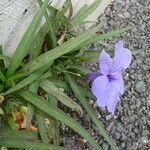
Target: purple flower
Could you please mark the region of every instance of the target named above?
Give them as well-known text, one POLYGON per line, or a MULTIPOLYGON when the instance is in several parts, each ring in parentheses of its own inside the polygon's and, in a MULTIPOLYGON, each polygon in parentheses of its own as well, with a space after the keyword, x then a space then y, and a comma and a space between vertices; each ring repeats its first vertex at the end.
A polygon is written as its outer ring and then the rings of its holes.
POLYGON ((123 41, 120 41, 115 44, 115 55, 113 59, 111 58, 110 57, 108 53, 104 50, 101 52, 99 64, 99 69, 97 72, 88 74, 87 77, 89 80, 93 81, 92 88, 92 92, 96 97, 98 106, 103 107, 107 106, 107 108, 110 113, 114 113, 116 105, 120 99, 120 97, 124 92, 125 88, 124 87, 124 83, 122 75, 122 71, 123 71, 130 65, 132 56, 131 55, 131 51, 123 46, 123 41))

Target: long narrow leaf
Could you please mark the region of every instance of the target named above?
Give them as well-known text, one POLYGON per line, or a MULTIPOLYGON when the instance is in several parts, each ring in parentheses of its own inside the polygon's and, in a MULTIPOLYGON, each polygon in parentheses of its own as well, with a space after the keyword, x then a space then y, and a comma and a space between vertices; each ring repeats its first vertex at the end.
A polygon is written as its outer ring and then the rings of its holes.
POLYGON ((93 13, 100 4, 101 2, 101 0, 95 0, 92 4, 88 5, 86 5, 80 9, 78 13, 74 16, 71 22, 71 24, 75 25, 74 26, 82 24, 82 23, 84 20, 85 19, 92 13, 93 13))
MULTIPOLYGON (((46 144, 50 143, 49 142, 49 139, 47 133, 47 128, 46 127, 44 115, 40 112, 42 111, 36 111, 35 115, 36 117, 38 129, 43 143, 46 144)), ((39 87, 36 81, 35 83, 34 83, 29 86, 29 90, 36 94, 37 94, 38 88, 39 87)), ((34 112, 34 109, 30 103, 31 107, 31 108, 34 112)))
POLYGON ((49 63, 53 61, 61 56, 70 52, 74 49, 78 47, 83 43, 92 37, 98 30, 98 28, 94 28, 92 29, 91 29, 87 31, 81 35, 76 38, 70 40, 66 42, 60 46, 57 47, 52 50, 45 53, 39 56, 39 57, 25 65, 26 66, 22 69, 25 71, 28 71, 30 73, 44 66, 44 65, 49 63))
POLYGON ((59 89, 53 84, 48 80, 42 80, 40 83, 41 88, 42 88, 49 93, 55 97, 65 105, 72 109, 73 110, 77 111, 79 114, 82 114, 83 112, 81 107, 71 99, 60 89, 59 89))
MULTIPOLYGON (((50 129, 50 134, 53 140, 53 142, 55 145, 59 145, 60 141, 60 139, 59 134, 60 136, 59 130, 60 122, 57 120, 51 117, 49 117, 49 122, 50 122, 48 126, 49 131, 50 129)), ((57 107, 57 102, 58 102, 56 98, 48 93, 47 92, 48 96, 48 100, 51 106, 52 105, 53 107, 57 107)))
MULTIPOLYGON (((44 15, 46 20, 46 22, 48 26, 49 30, 49 34, 52 40, 52 46, 53 48, 57 46, 57 39, 52 25, 52 21, 50 17, 48 15, 47 10, 44 15)), ((42 6, 42 0, 37 0, 40 6, 42 6)))
POLYGON ((0 69, 0 80, 3 82, 7 81, 6 80, 6 79, 4 75, 0 69))
POLYGON ((71 76, 67 75, 66 74, 66 79, 69 83, 74 93, 78 98, 80 102, 91 118, 95 125, 96 125, 98 129, 100 134, 102 134, 105 139, 110 145, 112 149, 113 150, 118 150, 117 146, 116 145, 114 140, 112 140, 112 139, 108 134, 104 127, 103 123, 98 119, 96 114, 94 110, 92 109, 91 105, 89 105, 84 96, 80 91, 77 84, 76 83, 71 76))
POLYGON ((27 106, 27 110, 26 123, 26 129, 29 130, 31 126, 32 119, 34 114, 34 108, 33 107, 29 102, 27 106))
POLYGON ((8 138, 1 138, 0 141, 0 147, 16 148, 30 149, 37 150, 67 150, 67 148, 59 147, 61 146, 56 146, 48 144, 45 144, 34 142, 29 141, 25 140, 14 139, 8 138))
POLYGON ((45 119, 41 112, 39 111, 37 111, 36 114, 36 118, 38 127, 42 141, 44 144, 48 144, 49 143, 49 139, 47 133, 47 128, 45 123, 45 119))
POLYGON ((18 46, 13 57, 11 62, 8 68, 7 76, 9 76, 13 75, 13 74, 18 67, 21 63, 22 60, 25 56, 27 52, 27 49, 31 44, 36 33, 42 17, 46 10, 46 8, 48 5, 49 0, 45 0, 42 6, 36 14, 29 27, 25 33, 18 46))
POLYGON ((12 139, 27 140, 31 140, 29 141, 34 140, 32 141, 38 140, 38 132, 30 131, 24 131, 26 130, 18 131, 14 131, 8 128, 6 128, 2 127, 1 129, 0 127, 0 137, 3 138, 10 138, 11 136, 12 139))
POLYGON ((5 62, 10 62, 11 60, 11 58, 7 56, 5 56, 1 54, 0 56, 0 60, 7 61, 5 62))
MULTIPOLYGON (((70 91, 68 92, 72 91, 72 90, 69 85, 65 82, 60 80, 50 79, 48 80, 57 87, 65 90, 66 91, 70 91)), ((81 86, 78 85, 81 92, 87 97, 94 98, 94 96, 90 93, 92 92, 88 92, 90 91, 86 89, 81 86)))
POLYGON ((68 115, 64 113, 61 109, 54 107, 51 106, 48 101, 47 101, 43 98, 27 90, 21 90, 19 94, 26 100, 34 105, 44 112, 48 115, 62 122, 71 128, 87 140, 95 149, 96 150, 100 150, 101 148, 95 141, 89 133, 80 125, 72 118, 68 115))
MULTIPOLYGON (((3 72, 4 72, 4 67, 5 69, 4 64, 4 63, 3 59, 0 59, 0 71, 3 72)), ((2 45, 0 45, 0 55, 2 55, 2 45)))
POLYGON ((46 34, 48 31, 48 27, 46 23, 40 28, 40 29, 36 35, 34 39, 33 43, 30 49, 30 60, 34 59, 39 56, 40 52, 41 54, 42 45, 43 45, 46 34))
POLYGON ((4 93, 2 94, 7 95, 20 89, 30 84, 36 80, 48 69, 49 65, 46 66, 36 71, 30 75, 20 82, 14 86, 4 93))
POLYGON ((84 46, 86 44, 90 44, 98 42, 98 41, 107 40, 113 37, 120 35, 120 34, 129 30, 133 28, 132 26, 129 26, 121 29, 117 29, 103 34, 97 35, 86 41, 83 45, 84 46))
MULTIPOLYGON (((32 104, 30 103, 28 103, 27 108, 28 108, 27 111, 26 124, 26 129, 30 129, 32 120, 33 118, 34 112, 34 108, 32 104)), ((33 92, 37 92, 38 88, 38 86, 37 82, 35 82, 29 85, 29 90, 33 92)))

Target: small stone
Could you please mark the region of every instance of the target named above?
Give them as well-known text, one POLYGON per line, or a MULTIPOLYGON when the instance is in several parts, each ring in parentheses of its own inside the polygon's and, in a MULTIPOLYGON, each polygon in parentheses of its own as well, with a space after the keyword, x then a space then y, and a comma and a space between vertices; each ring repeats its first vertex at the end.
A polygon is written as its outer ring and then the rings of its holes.
POLYGON ((90 123, 90 118, 87 114, 84 118, 84 120, 86 123, 90 123))
POLYGON ((137 99, 136 102, 136 106, 138 109, 141 105, 141 103, 140 99, 137 99))
POLYGON ((149 142, 147 138, 146 137, 142 137, 142 143, 147 144, 149 142))
POLYGON ((118 139, 120 139, 121 135, 119 132, 116 132, 115 134, 115 138, 118 139))
POLYGON ((103 143, 102 147, 103 149, 104 150, 108 150, 109 148, 108 144, 107 143, 103 143))
POLYGON ((107 121, 111 119, 112 118, 112 114, 110 114, 106 116, 106 119, 107 121))
POLYGON ((130 13, 129 12, 125 12, 124 15, 125 18, 130 18, 130 13))
POLYGON ((144 82, 145 81, 138 81, 135 86, 136 91, 139 93, 141 93, 145 91, 146 86, 144 82))

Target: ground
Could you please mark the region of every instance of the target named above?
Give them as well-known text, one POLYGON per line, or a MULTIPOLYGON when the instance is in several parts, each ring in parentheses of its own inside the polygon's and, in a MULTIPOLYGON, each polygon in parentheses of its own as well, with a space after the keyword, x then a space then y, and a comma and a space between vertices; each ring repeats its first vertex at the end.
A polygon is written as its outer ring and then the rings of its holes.
MULTIPOLYGON (((111 40, 107 42, 113 46, 115 42, 119 39, 121 39, 125 42, 125 46, 132 50, 133 56, 132 63, 128 69, 124 74, 125 83, 126 91, 124 95, 118 105, 114 116, 110 115, 107 111, 101 109, 94 105, 94 108, 97 112, 98 116, 103 122, 112 136, 117 142, 119 149, 124 150, 150 150, 150 0, 115 0, 111 6, 106 9, 104 15, 99 18, 98 22, 103 24, 101 32, 110 31, 117 28, 125 27, 129 25, 135 26, 133 27, 135 28, 128 32, 124 33, 119 37, 111 40)), ((77 148, 79 150, 91 150, 90 145, 83 140, 72 131, 66 127, 64 125, 62 130, 63 137, 62 142, 65 146, 77 148)), ((92 124, 90 119, 86 113, 82 118, 79 118, 79 122, 84 125, 84 127, 92 133, 95 137, 104 150, 109 150, 110 148, 107 143, 103 141, 101 137, 97 134, 95 126, 92 124)), ((91 46, 97 49, 102 49, 102 46, 99 44, 91 46)), ((89 64, 91 69, 95 68, 96 64, 89 64)))

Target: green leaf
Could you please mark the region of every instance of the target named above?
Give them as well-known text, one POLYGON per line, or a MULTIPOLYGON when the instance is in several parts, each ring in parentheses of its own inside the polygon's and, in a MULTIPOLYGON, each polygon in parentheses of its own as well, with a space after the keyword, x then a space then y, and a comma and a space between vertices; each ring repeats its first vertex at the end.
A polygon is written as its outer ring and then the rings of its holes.
POLYGON ((40 111, 36 111, 36 117, 38 129, 39 130, 42 141, 44 144, 48 144, 49 143, 49 139, 47 133, 47 128, 45 122, 45 117, 40 111))
MULTIPOLYGON (((62 30, 62 29, 66 30, 70 24, 70 18, 69 17, 71 16, 67 17, 64 15, 65 11, 63 8, 63 7, 65 4, 65 2, 63 6, 62 5, 62 10, 58 9, 55 9, 54 17, 53 15, 51 18, 53 21, 53 25, 55 32, 56 33, 60 33, 58 32, 62 30)), ((54 11, 52 7, 50 7, 50 14, 53 10, 54 11)), ((70 10, 69 15, 71 15, 71 11, 70 10)))
POLYGON ((28 75, 27 73, 21 72, 22 73, 17 73, 9 78, 8 77, 7 82, 16 80, 24 77, 28 75))
POLYGON ((39 78, 49 67, 49 65, 46 66, 36 71, 30 75, 20 82, 14 86, 4 93, 3 94, 3 95, 7 95, 20 89, 30 84, 39 78))
POLYGON ((41 150, 66 150, 68 149, 59 146, 55 146, 50 144, 44 144, 36 142, 26 141, 28 140, 23 140, 8 138, 1 138, 0 143, 0 147, 15 148, 17 148, 22 149, 20 148, 26 149, 41 150))
MULTIPOLYGON (((53 28, 52 21, 53 21, 48 15, 47 10, 44 15, 46 20, 47 25, 48 25, 49 30, 49 34, 51 38, 52 43, 52 47, 55 48, 57 45, 57 40, 54 29, 53 28)), ((40 6, 42 6, 42 0, 37 0, 40 6)))
POLYGON ((89 133, 80 125, 72 118, 68 115, 64 113, 61 109, 51 106, 48 101, 47 101, 43 98, 27 90, 21 90, 19 94, 26 100, 31 103, 38 108, 44 112, 48 115, 62 122, 71 128, 78 133, 88 141, 95 149, 96 150, 100 150, 101 148, 95 141, 89 133))
POLYGON ((13 75, 15 71, 21 63, 23 58, 24 58, 27 52, 27 50, 31 44, 39 26, 41 19, 46 10, 46 8, 48 5, 49 0, 45 0, 42 6, 39 10, 34 17, 34 18, 29 26, 29 27, 25 33, 19 44, 17 48, 10 64, 8 68, 7 76, 9 76, 13 75))
POLYGON ((77 70, 76 71, 77 73, 84 76, 91 72, 88 68, 83 67, 80 65, 71 65, 69 69, 77 70))
POLYGON ((0 69, 0 80, 3 82, 7 81, 6 80, 6 79, 4 75, 0 69))
MULTIPOLYGON (((33 105, 32 105, 29 103, 28 102, 27 109, 28 107, 27 111, 26 124, 26 129, 30 129, 31 124, 33 117, 34 113, 34 109, 33 105)), ((37 92, 38 88, 39 88, 37 82, 33 82, 33 83, 29 85, 29 90, 33 92, 37 92)))
POLYGON ((3 90, 4 88, 4 86, 0 84, 0 94, 3 90))
POLYGON ((26 129, 29 130, 31 126, 32 119, 34 114, 34 108, 33 107, 29 102, 27 106, 27 111, 26 124, 26 129))
POLYGON ((102 51, 96 50, 85 50, 84 55, 79 59, 82 61, 95 62, 97 62, 99 60, 100 52, 102 51))
POLYGON ((48 31, 48 27, 46 23, 40 28, 40 29, 36 35, 33 42, 31 47, 30 50, 30 60, 34 59, 34 58, 38 57, 41 52, 42 47, 46 34, 48 31))
POLYGON ((63 89, 67 91, 70 91, 70 87, 69 87, 67 83, 66 85, 66 82, 60 80, 52 79, 50 79, 52 78, 48 79, 52 84, 59 88, 63 89))
MULTIPOLYGON (((48 80, 57 87, 65 90, 66 91, 70 91, 68 92, 72 91, 69 85, 65 82, 60 80, 50 79, 48 80)), ((83 87, 78 85, 80 90, 81 90, 81 91, 85 96, 90 98, 94 98, 94 97, 90 91, 84 87, 83 89, 83 87)))
MULTIPOLYGON (((49 131, 50 129, 50 134, 53 140, 54 145, 59 145, 60 141, 60 139, 59 134, 60 136, 59 130, 60 122, 57 120, 51 117, 49 117, 49 124, 47 124, 49 131)), ((48 100, 51 106, 53 107, 57 107, 57 99, 53 96, 48 93, 47 92, 48 98, 48 100)))
POLYGON ((66 95, 63 91, 63 90, 58 88, 48 80, 42 80, 40 83, 40 87, 44 90, 46 91, 55 97, 61 102, 65 105, 73 110, 78 112, 80 114, 84 113, 83 112, 81 107, 66 95))
MULTIPOLYGON (((0 71, 3 72, 4 72, 5 66, 4 68, 4 63, 3 59, 0 59, 0 71)), ((4 56, 2 54, 2 45, 0 45, 0 55, 4 56)))
POLYGON ((28 71, 30 73, 44 66, 44 65, 49 63, 53 61, 61 56, 70 52, 81 45, 83 43, 92 37, 98 30, 98 28, 94 28, 92 29, 91 29, 87 31, 81 35, 76 38, 74 38, 57 47, 52 50, 45 53, 36 58, 35 60, 31 61, 27 64, 25 66, 23 69, 24 71, 28 71))
MULTIPOLYGON (((37 124, 38 128, 42 141, 44 144, 48 144, 49 143, 49 139, 47 134, 47 130, 45 122, 45 117, 41 111, 36 110, 35 117, 36 115, 37 124)), ((35 83, 34 83, 29 86, 29 90, 35 93, 36 95, 38 90, 38 85, 36 81, 35 83)), ((34 109, 32 105, 30 104, 31 106, 31 108, 34 112, 34 109)))
POLYGON ((4 62, 4 60, 8 62, 12 61, 11 60, 11 58, 7 56, 1 55, 0 56, 0 60, 3 60, 4 62))
POLYGON ((28 140, 34 140, 32 141, 38 140, 38 132, 30 131, 26 131, 24 130, 20 131, 16 131, 9 129, 11 128, 1 127, 0 130, 0 137, 3 138, 10 138, 11 137, 13 139, 28 140))
POLYGON ((80 25, 81 25, 84 20, 91 14, 93 13, 100 4, 101 2, 101 0, 95 0, 92 4, 88 5, 86 5, 80 9, 76 15, 75 15, 71 21, 71 24, 75 26, 80 25))
MULTIPOLYGON (((117 36, 124 32, 125 32, 133 28, 132 26, 129 26, 121 29, 117 29, 106 33, 94 36, 92 38, 85 42, 86 44, 90 44, 98 42, 98 41, 107 40, 115 36, 117 36)), ((83 46, 85 45, 84 43, 83 46)))
POLYGON ((62 10, 61 10, 63 14, 67 13, 68 10, 69 12, 69 16, 73 15, 72 14, 73 9, 72 11, 73 7, 72 9, 72 4, 71 0, 65 0, 65 1, 62 7, 62 10))
POLYGON ((78 98, 83 107, 87 112, 91 118, 93 122, 94 122, 98 129, 100 134, 102 134, 105 139, 110 145, 112 149, 113 150, 118 150, 117 145, 116 147, 115 141, 112 140, 112 139, 108 134, 103 124, 97 117, 96 113, 93 109, 91 105, 89 105, 89 104, 86 100, 86 99, 82 93, 79 89, 78 85, 77 84, 73 79, 73 78, 70 77, 72 76, 66 75, 66 79, 69 83, 74 93, 78 98))

